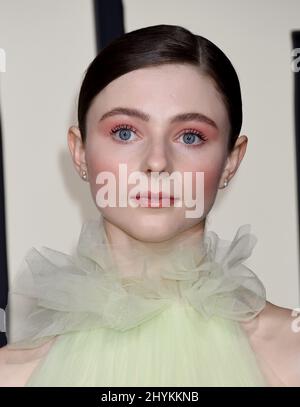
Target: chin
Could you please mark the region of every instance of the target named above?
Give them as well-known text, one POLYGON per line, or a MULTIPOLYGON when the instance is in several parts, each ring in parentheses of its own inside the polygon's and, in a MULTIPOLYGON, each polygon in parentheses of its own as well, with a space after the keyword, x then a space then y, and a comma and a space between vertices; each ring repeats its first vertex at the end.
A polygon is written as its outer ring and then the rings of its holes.
POLYGON ((151 230, 147 234, 146 230, 145 233, 141 232, 130 232, 131 236, 141 242, 148 243, 162 243, 167 241, 173 237, 175 237, 174 236, 167 232, 168 233, 158 233, 151 230))
POLYGON ((177 224, 175 218, 165 219, 161 216, 147 215, 142 215, 140 216, 132 216, 129 224, 124 225, 123 230, 134 238, 140 241, 147 242, 157 243, 162 242, 171 238, 175 236, 177 232, 177 224))

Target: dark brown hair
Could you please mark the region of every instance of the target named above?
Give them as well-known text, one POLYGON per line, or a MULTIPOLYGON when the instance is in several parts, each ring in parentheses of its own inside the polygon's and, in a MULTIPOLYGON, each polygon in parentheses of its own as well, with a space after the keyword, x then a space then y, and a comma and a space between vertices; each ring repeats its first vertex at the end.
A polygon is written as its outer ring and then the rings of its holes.
POLYGON ((228 142, 228 151, 231 151, 239 134, 242 123, 242 105, 240 85, 236 71, 228 58, 214 43, 203 37, 192 33, 184 27, 173 25, 160 25, 150 26, 132 31, 121 36, 114 40, 104 48, 100 52, 90 64, 87 69, 80 90, 78 104, 78 126, 84 143, 86 139, 86 116, 89 108, 95 96, 111 82, 122 75, 141 68, 166 64, 190 64, 199 68, 200 72, 212 78, 226 106, 231 127, 228 142))

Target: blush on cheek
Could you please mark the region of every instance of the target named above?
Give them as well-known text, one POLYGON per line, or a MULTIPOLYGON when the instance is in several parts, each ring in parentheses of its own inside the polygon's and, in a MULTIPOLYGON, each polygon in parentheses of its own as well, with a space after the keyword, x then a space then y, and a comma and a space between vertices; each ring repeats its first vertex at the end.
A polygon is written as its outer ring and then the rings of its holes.
POLYGON ((216 189, 219 183, 219 181, 221 173, 221 168, 216 167, 212 167, 211 169, 204 172, 204 177, 205 189, 209 190, 213 190, 216 189))
MULTIPOLYGON (((89 175, 90 187, 94 202, 96 203, 97 199, 97 195, 99 191, 104 185, 107 190, 107 184, 112 187, 116 186, 116 191, 111 191, 112 193, 114 192, 116 199, 116 206, 119 201, 119 164, 119 160, 115 159, 116 160, 111 159, 109 155, 105 155, 99 154, 99 156, 94 155, 93 157, 90 157, 89 166, 89 175), (100 173, 108 173, 110 178, 112 175, 113 179, 108 182, 109 177, 105 174, 103 174, 104 180, 103 182, 99 183, 99 178, 97 184, 97 179, 100 173)), ((128 172, 128 176, 130 173, 130 168, 127 164, 128 172)), ((105 199, 109 199, 107 193, 105 195, 105 199)))
MULTIPOLYGON (((201 205, 204 205, 204 213, 210 212, 209 211, 212 206, 216 196, 218 190, 220 177, 222 169, 221 166, 211 165, 197 169, 198 172, 203 172, 203 178, 199 177, 197 183, 196 174, 193 174, 192 192, 193 200, 197 199, 198 201, 201 200, 201 205)), ((196 172, 195 169, 192 171, 196 172)))
POLYGON ((214 202, 218 191, 221 173, 221 168, 219 169, 214 168, 214 169, 210 171, 205 173, 205 183, 204 181, 205 187, 205 205, 206 211, 209 211, 213 205, 214 202))

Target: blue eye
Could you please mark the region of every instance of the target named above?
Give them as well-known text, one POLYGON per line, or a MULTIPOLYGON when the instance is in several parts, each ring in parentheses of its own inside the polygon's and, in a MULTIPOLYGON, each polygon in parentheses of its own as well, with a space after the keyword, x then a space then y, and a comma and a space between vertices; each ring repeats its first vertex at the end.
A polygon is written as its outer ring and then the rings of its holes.
POLYGON ((135 129, 132 127, 128 125, 118 125, 110 131, 110 134, 113 135, 116 140, 117 141, 122 143, 122 141, 126 143, 130 139, 131 135, 131 132, 135 132, 135 129))
POLYGON ((126 129, 123 129, 119 130, 119 137, 123 140, 128 140, 130 138, 131 134, 130 135, 131 130, 126 129))
POLYGON ((184 144, 193 146, 197 146, 202 144, 207 140, 202 133, 199 132, 193 129, 192 129, 185 131, 182 136, 185 142, 184 144), (195 144, 194 142, 196 139, 197 136, 199 140, 200 138, 200 142, 195 144))
POLYGON ((193 144, 193 140, 194 142, 196 138, 196 135, 191 133, 185 133, 183 136, 184 141, 188 143, 186 144, 193 144))

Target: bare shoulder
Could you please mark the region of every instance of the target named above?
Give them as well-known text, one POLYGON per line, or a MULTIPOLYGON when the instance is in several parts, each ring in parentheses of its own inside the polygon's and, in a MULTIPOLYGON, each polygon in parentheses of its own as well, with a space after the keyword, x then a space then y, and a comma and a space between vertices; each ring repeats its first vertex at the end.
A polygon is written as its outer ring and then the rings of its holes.
POLYGON ((267 301, 264 309, 251 321, 241 323, 248 336, 250 342, 259 358, 263 361, 278 379, 278 381, 287 386, 300 386, 300 310, 295 310, 279 306, 267 301))
POLYGON ((300 330, 300 310, 299 308, 298 313, 294 310, 276 305, 266 300, 266 305, 262 311, 252 320, 247 322, 242 322, 241 324, 248 334, 254 337, 259 337, 265 340, 276 340, 279 334, 290 336, 290 340, 295 340, 296 345, 299 341, 300 334, 295 336, 300 330))
POLYGON ((51 340, 35 349, 12 349, 7 346, 0 348, 0 387, 24 387, 26 383, 35 369, 45 356, 52 346, 56 338, 51 339, 51 340))

